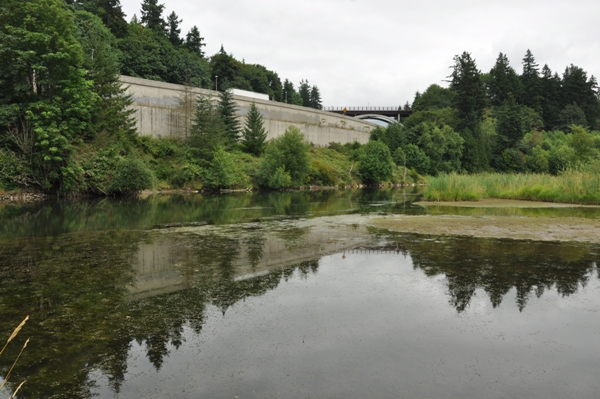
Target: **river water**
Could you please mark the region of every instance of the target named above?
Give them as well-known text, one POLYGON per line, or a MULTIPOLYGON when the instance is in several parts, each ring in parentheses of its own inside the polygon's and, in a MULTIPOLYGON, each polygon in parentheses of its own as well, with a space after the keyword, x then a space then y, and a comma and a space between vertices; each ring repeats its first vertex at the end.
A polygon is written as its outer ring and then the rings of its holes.
MULTIPOLYGON (((398 234, 366 227, 365 222, 373 214, 507 213, 503 210, 424 208, 413 204, 418 194, 394 189, 374 191, 341 191, 154 196, 127 200, 57 201, 0 208, 0 341, 28 314, 31 319, 0 358, 0 375, 5 375, 26 338, 31 338, 0 397, 5 397, 25 379, 19 398, 506 398, 596 398, 600 396, 600 280, 597 267, 600 254, 598 245, 398 234)), ((598 209, 512 209, 514 217, 543 215, 599 218, 598 209)))

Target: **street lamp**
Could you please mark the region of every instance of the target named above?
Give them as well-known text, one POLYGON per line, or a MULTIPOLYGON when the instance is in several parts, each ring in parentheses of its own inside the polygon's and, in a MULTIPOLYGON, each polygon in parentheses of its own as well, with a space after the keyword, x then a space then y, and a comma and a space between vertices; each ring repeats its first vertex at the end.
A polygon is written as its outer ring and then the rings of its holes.
POLYGON ((215 75, 215 91, 218 91, 218 75, 215 75))

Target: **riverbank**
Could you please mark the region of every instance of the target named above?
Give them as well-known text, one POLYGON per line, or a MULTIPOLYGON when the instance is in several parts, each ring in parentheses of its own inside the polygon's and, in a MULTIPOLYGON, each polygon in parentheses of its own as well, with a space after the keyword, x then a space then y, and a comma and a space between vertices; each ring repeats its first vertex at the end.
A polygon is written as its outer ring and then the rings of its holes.
POLYGON ((5 193, 0 193, 0 203, 27 203, 41 201, 45 200, 49 198, 49 196, 43 193, 37 192, 9 192, 5 193))

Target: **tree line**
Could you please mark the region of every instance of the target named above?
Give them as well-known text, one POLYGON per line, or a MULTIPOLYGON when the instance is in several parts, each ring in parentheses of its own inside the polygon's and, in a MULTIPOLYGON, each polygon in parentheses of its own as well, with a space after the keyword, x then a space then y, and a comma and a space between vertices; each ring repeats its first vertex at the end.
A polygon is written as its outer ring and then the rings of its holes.
POLYGON ((386 143, 396 161, 423 174, 435 175, 446 172, 465 172, 472 173, 484 171, 550 173, 557 174, 569 167, 580 165, 598 158, 600 150, 600 103, 597 80, 584 70, 572 64, 566 67, 561 76, 547 65, 540 68, 531 51, 527 50, 522 62, 521 75, 511 66, 506 55, 501 52, 490 72, 482 73, 470 53, 466 52, 455 56, 447 88, 432 83, 423 93, 417 92, 412 105, 413 113, 403 124, 375 130, 370 138, 386 143))

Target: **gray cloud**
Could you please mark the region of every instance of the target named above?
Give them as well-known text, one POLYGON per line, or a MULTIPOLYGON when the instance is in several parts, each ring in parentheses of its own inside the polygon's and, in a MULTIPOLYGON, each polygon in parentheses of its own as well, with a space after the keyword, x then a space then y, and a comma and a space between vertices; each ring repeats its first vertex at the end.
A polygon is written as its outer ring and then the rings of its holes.
MULTIPOLYGON (((552 0, 459 1, 323 0, 290 1, 286 0, 227 0, 211 1, 171 0, 166 3, 166 15, 174 10, 183 20, 182 33, 197 25, 207 44, 206 49, 208 55, 216 53, 222 44, 227 52, 249 63, 258 63, 278 72, 282 78, 288 78, 296 84, 303 78, 320 88, 325 105, 399 105, 412 101, 417 90, 423 91, 431 82, 444 85, 455 55, 467 51, 473 55, 482 71, 488 72, 500 51, 507 54, 513 67, 520 73, 522 59, 527 49, 531 49, 540 67, 546 64, 561 74, 571 62, 597 77, 600 73, 600 43, 595 21, 600 14, 600 2, 589 0, 558 1, 552 0)), ((128 19, 135 13, 139 16, 140 0, 120 0, 128 19)))

